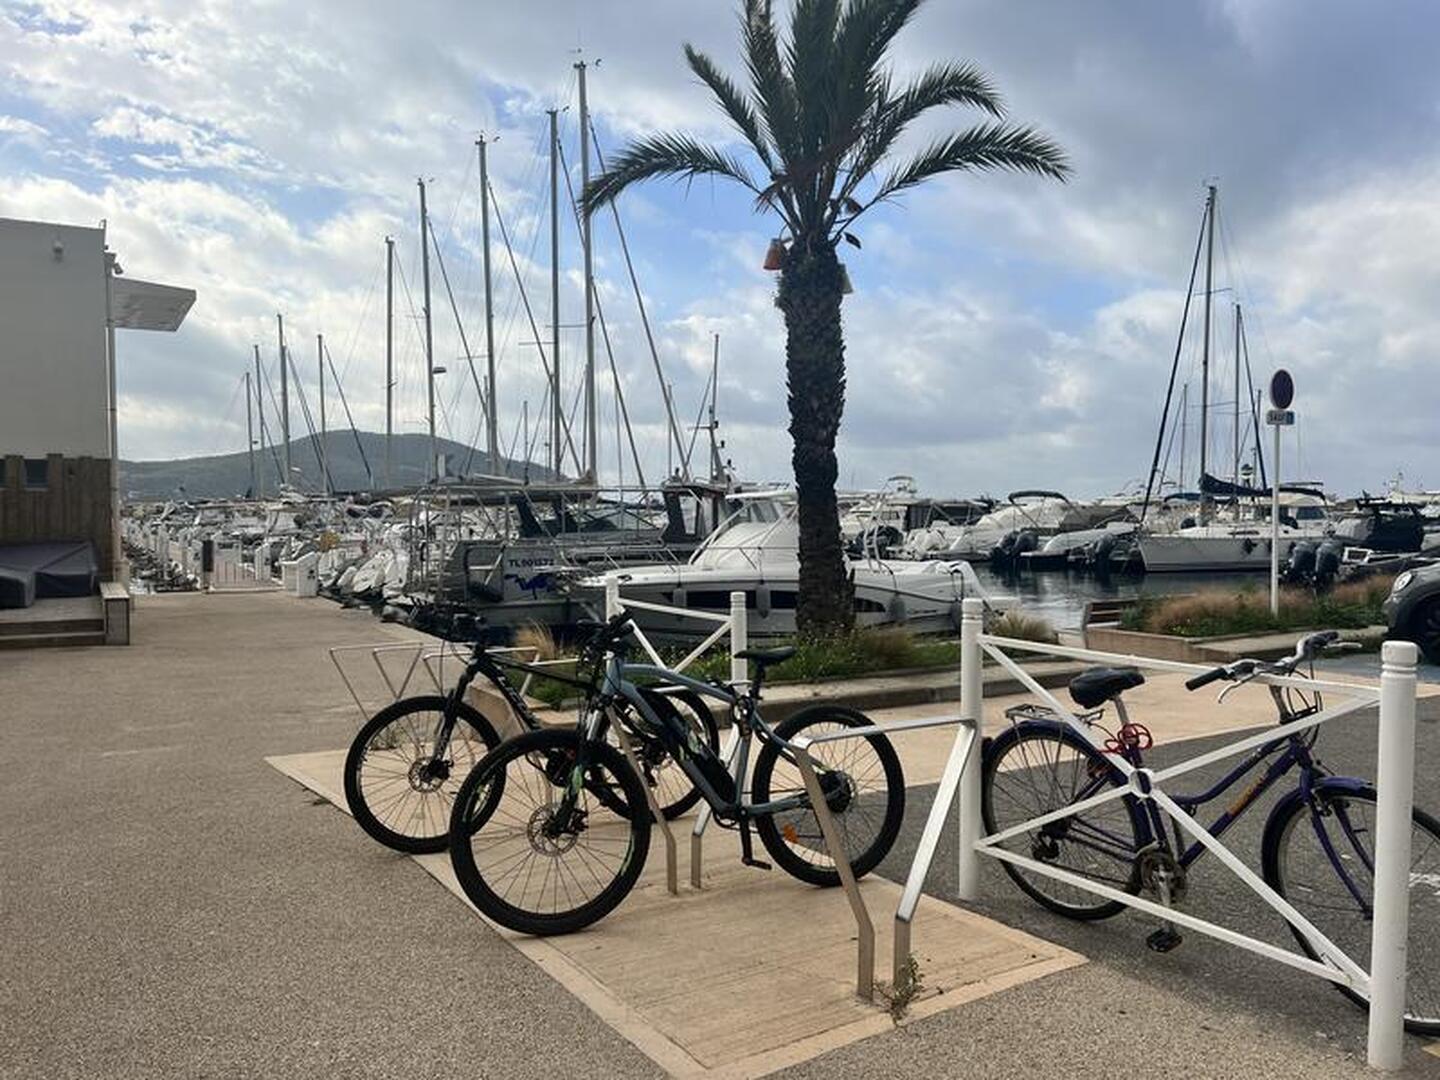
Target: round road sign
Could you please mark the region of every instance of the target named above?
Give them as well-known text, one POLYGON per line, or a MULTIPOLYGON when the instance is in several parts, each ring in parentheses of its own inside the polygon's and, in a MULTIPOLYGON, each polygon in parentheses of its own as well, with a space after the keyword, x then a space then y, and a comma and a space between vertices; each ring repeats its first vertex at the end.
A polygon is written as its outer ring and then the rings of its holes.
POLYGON ((1279 369, 1273 374, 1269 387, 1269 397, 1272 405, 1277 409, 1288 409, 1293 401, 1295 388, 1293 378, 1286 369, 1279 369))

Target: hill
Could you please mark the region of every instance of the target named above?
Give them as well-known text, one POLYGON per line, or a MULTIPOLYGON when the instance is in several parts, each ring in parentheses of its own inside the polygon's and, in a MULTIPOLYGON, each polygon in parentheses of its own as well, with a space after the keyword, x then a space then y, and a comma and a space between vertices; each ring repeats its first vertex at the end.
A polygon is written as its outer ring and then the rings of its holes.
MULTIPOLYGON (((120 462, 120 488, 128 500, 172 498, 179 493, 192 498, 221 498, 243 496, 250 486, 249 457, 244 451, 231 454, 166 460, 120 462)), ((346 430, 328 433, 324 446, 335 491, 379 489, 384 486, 384 435, 360 431, 358 446, 355 434, 346 430)), ((427 435, 409 433, 393 437, 391 487, 414 487, 424 482, 428 476, 429 440, 427 435)), ((503 458, 493 469, 485 452, 450 440, 438 439, 439 452, 445 455, 447 474, 482 474, 524 477, 526 464, 503 458)), ((316 450, 309 439, 296 439, 291 442, 291 465, 295 473, 293 485, 304 491, 318 491, 322 488, 316 450)), ((264 469, 264 490, 274 494, 281 474, 282 450, 268 447, 263 457, 256 448, 256 470, 264 469)), ((530 464, 529 477, 538 481, 550 477, 549 469, 530 464)))

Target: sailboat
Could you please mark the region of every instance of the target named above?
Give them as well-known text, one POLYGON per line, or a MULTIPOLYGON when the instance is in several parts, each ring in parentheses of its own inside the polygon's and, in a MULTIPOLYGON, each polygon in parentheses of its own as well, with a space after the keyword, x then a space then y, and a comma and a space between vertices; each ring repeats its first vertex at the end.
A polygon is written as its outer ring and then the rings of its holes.
MULTIPOLYGON (((1258 406, 1251 382, 1249 394, 1241 391, 1242 368, 1248 375, 1249 365, 1242 308, 1234 304, 1234 393, 1232 420, 1232 479, 1225 482, 1210 472, 1212 330, 1213 316, 1215 233, 1218 198, 1217 186, 1209 184, 1162 418, 1141 517, 1147 528, 1138 536, 1138 547, 1146 572, 1265 570, 1271 562, 1270 490, 1266 483, 1258 433, 1258 406), (1200 388, 1199 495, 1194 518, 1183 518, 1178 528, 1161 531, 1147 516, 1162 472, 1161 455, 1201 255, 1204 259, 1203 306, 1200 388), (1241 462, 1245 426, 1254 425, 1255 465, 1241 462), (1257 488, 1248 482, 1257 472, 1261 482, 1257 488)), ((1323 539, 1332 528, 1326 498, 1316 487, 1280 485, 1279 541, 1281 562, 1302 541, 1323 539)))

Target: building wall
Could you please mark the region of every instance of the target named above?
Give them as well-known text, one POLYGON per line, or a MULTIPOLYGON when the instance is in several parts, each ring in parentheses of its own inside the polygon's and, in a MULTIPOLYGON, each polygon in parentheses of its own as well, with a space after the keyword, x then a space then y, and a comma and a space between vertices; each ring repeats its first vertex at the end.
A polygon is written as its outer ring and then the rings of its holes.
POLYGON ((16 454, 33 459, 56 453, 69 457, 109 458, 108 383, 106 367, 104 233, 99 229, 0 219, 0 456, 16 454))
POLYGON ((52 456, 26 459, 16 455, 0 458, 0 544, 40 541, 87 540, 92 543, 102 578, 113 578, 115 571, 112 543, 109 460, 104 458, 52 456))
POLYGON ((102 229, 0 219, 0 464, 0 544, 44 540, 91 540, 104 576, 114 574, 109 477, 110 461, 106 356, 104 234, 102 229))

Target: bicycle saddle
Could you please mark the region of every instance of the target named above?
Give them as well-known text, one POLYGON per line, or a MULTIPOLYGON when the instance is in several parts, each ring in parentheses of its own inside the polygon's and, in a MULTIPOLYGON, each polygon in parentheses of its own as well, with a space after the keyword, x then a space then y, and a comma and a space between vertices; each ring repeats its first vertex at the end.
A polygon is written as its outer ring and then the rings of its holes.
POLYGON ((1085 671, 1071 680, 1068 686, 1072 699, 1083 708, 1096 708, 1128 689, 1141 685, 1146 681, 1144 675, 1135 667, 1097 667, 1085 671))
POLYGON ((751 660, 762 667, 777 664, 789 659, 794 656, 797 650, 792 646, 769 649, 747 649, 734 654, 735 658, 745 660, 751 660))

